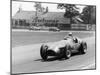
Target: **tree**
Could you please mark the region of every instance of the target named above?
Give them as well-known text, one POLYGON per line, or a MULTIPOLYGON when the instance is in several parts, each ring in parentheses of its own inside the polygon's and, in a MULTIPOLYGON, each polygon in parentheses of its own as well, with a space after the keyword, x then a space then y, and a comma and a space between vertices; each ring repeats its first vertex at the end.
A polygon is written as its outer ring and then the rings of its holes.
POLYGON ((76 9, 80 9, 75 6, 77 5, 71 4, 58 4, 58 7, 56 8, 61 9, 65 9, 64 17, 66 18, 70 18, 70 22, 72 23, 72 18, 78 15, 79 15, 79 11, 76 9))
POLYGON ((95 7, 93 6, 86 6, 83 10, 81 14, 82 14, 81 17, 81 18, 84 22, 86 24, 95 24, 96 22, 95 13, 96 15, 95 11, 95 7))
POLYGON ((38 12, 41 12, 42 14, 42 15, 47 13, 48 11, 48 7, 45 8, 41 6, 43 5, 39 2, 35 2, 34 8, 35 6, 36 10, 35 16, 36 14, 35 21, 36 23, 34 24, 38 25, 38 21, 37 23, 38 19, 38 12))

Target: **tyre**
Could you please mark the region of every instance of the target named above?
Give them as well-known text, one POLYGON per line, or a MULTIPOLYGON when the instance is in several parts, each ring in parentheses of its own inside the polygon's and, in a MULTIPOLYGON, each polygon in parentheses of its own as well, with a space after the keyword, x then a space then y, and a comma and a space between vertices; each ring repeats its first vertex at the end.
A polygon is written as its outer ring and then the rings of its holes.
POLYGON ((85 54, 87 51, 87 44, 83 42, 80 47, 79 52, 81 54, 85 54))
POLYGON ((40 54, 43 60, 47 60, 47 46, 42 45, 40 49, 40 54))
POLYGON ((70 50, 67 48, 66 48, 64 53, 66 53, 64 55, 66 59, 69 59, 70 58, 72 53, 71 54, 71 50, 70 50))

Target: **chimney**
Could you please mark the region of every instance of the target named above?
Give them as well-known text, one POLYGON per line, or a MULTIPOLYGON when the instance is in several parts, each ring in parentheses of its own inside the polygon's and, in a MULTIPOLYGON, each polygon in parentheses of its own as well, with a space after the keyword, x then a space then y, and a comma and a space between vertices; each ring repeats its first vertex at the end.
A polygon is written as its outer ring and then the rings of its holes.
POLYGON ((20 13, 22 10, 21 4, 19 7, 18 13, 20 13))

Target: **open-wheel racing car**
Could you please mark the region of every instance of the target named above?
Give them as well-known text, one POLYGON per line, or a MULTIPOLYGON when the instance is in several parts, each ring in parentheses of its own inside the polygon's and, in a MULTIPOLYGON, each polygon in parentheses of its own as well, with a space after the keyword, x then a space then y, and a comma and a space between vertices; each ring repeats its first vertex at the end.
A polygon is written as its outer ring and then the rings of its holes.
POLYGON ((42 58, 42 59, 46 61, 49 55, 50 56, 57 56, 59 58, 63 58, 67 59, 71 57, 72 53, 74 53, 85 54, 87 51, 87 43, 81 39, 75 37, 73 38, 66 38, 66 39, 51 43, 43 44, 41 46, 40 50, 40 54, 42 58))

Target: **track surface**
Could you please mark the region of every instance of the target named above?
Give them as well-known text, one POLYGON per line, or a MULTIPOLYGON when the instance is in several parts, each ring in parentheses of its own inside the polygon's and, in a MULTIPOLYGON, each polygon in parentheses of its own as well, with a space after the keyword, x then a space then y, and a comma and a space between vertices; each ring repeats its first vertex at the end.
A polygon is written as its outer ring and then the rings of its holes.
POLYGON ((44 33, 38 32, 13 32, 12 35, 12 45, 13 43, 12 48, 13 46, 12 51, 12 72, 15 73, 29 73, 50 71, 56 71, 71 70, 88 69, 95 69, 95 37, 94 32, 88 32, 82 33, 84 32, 77 33, 79 32, 74 32, 74 36, 75 35, 81 38, 82 38, 87 42, 88 46, 88 52, 84 55, 80 55, 74 54, 70 59, 66 60, 60 60, 53 58, 54 57, 49 58, 49 60, 45 62, 41 59, 40 54, 40 50, 39 52, 41 44, 46 40, 49 39, 48 41, 51 42, 61 40, 66 34, 66 32, 59 32, 61 33, 56 32, 52 33, 54 32, 42 32, 44 33), (38 41, 35 39, 39 39, 38 41), (22 46, 19 46, 20 45, 22 46))

